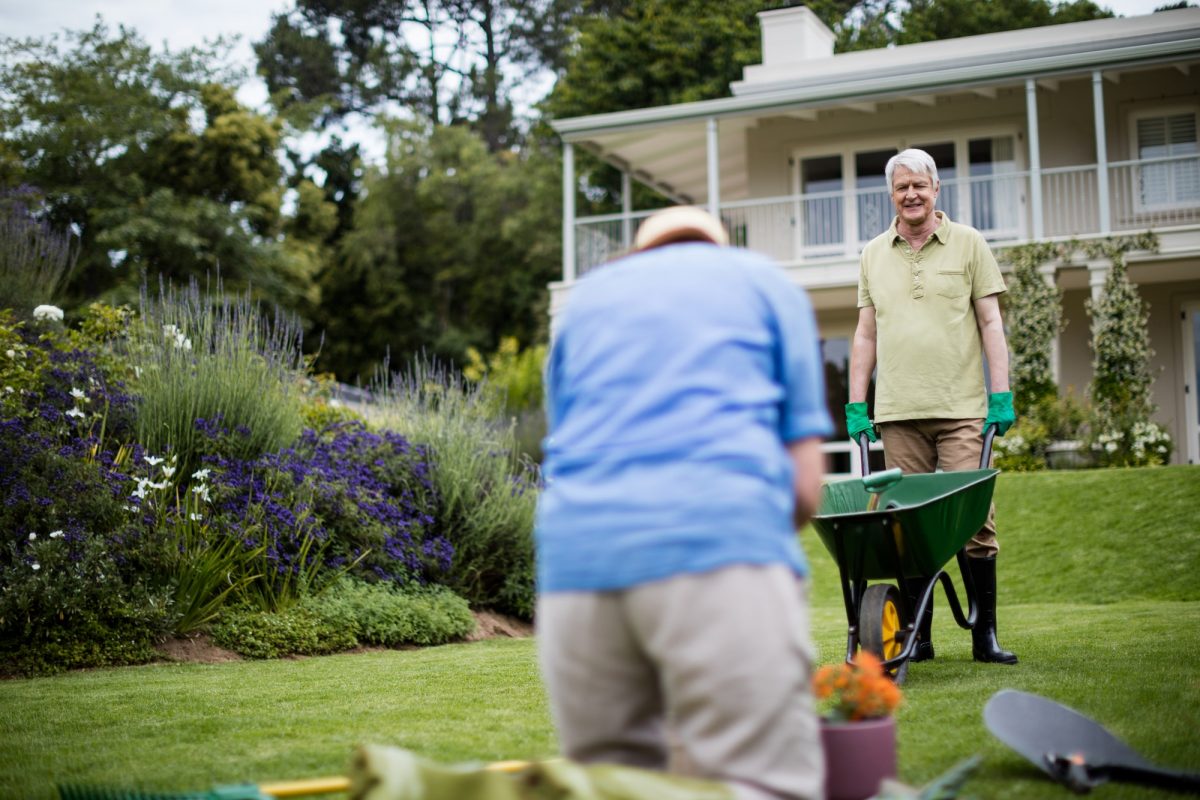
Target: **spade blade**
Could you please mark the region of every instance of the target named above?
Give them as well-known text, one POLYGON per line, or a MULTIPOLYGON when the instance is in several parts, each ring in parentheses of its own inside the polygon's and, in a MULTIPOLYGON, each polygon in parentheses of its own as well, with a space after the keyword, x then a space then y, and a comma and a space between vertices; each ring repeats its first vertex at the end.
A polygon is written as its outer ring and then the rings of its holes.
POLYGON ((1200 794, 1200 777, 1157 767, 1095 721, 1070 708, 1038 695, 1012 690, 1002 690, 991 697, 984 708, 984 720, 987 727, 996 737, 1053 778, 1076 791, 1085 792, 1094 786, 1107 781, 1135 783, 1179 791, 1200 794))

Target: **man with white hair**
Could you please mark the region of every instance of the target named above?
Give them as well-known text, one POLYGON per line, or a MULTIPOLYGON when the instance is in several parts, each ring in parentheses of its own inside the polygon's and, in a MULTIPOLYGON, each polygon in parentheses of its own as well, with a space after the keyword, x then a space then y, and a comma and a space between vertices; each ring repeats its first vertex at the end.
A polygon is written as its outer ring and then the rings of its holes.
MULTIPOLYGON (((998 297, 1006 288, 998 266, 982 234, 969 226, 952 222, 945 213, 934 209, 940 187, 935 160, 921 149, 906 149, 892 158, 884 169, 897 214, 890 228, 867 244, 861 256, 858 296, 859 318, 852 345, 847 430, 855 442, 862 435, 878 440, 866 403, 871 374, 877 367, 874 420, 882 437, 886 465, 910 473, 975 469, 980 465, 984 430, 994 422, 1001 437, 1015 421, 1008 375, 1008 353, 998 297), (982 354, 987 358, 989 387, 985 393, 982 354)), ((996 534, 993 505, 984 526, 966 545, 969 568, 980 610, 972 634, 974 660, 1015 665, 1017 657, 999 646, 996 634, 996 534)), ((912 661, 932 659, 932 602, 918 625, 919 645, 912 661)), ((913 605, 928 578, 906 580, 906 591, 913 605)))
POLYGON ((823 463, 821 440, 830 432, 814 316, 805 294, 765 257, 727 246, 727 235, 719 220, 696 208, 674 207, 650 216, 638 231, 634 253, 587 275, 573 288, 546 365, 548 432, 536 530, 539 598, 536 619, 542 669, 563 754, 586 763, 613 763, 656 770, 668 768, 667 725, 690 775, 718 781, 740 800, 815 799, 823 794, 823 762, 811 685, 812 648, 804 578, 808 569, 795 532, 819 504, 823 463))

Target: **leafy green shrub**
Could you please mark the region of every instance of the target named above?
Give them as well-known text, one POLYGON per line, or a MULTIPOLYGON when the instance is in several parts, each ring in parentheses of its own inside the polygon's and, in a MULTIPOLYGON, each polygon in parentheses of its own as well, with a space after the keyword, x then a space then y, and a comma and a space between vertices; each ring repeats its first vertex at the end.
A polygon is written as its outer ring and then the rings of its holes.
POLYGON ((70 669, 122 666, 150 663, 159 657, 154 647, 160 632, 155 626, 145 624, 144 619, 135 616, 122 619, 105 619, 89 617, 70 626, 55 626, 41 630, 36 637, 19 641, 0 638, 0 676, 35 676, 55 674, 70 669))
POLYGON ((295 606, 278 613, 264 613, 247 609, 226 611, 212 630, 213 641, 218 645, 251 658, 267 659, 290 655, 318 655, 334 653, 353 648, 357 642, 351 630, 330 623, 306 608, 295 606))
POLYGON ((392 647, 408 644, 435 645, 466 636, 474 630, 475 623, 467 602, 445 587, 433 586, 422 589, 402 589, 390 584, 365 582, 353 579, 344 579, 322 595, 304 600, 303 606, 335 626, 347 630, 353 630, 360 643, 392 647))
POLYGON ((538 477, 536 467, 517 452, 512 425, 496 419, 489 397, 479 385, 464 385, 460 377, 436 365, 416 364, 407 372, 378 378, 374 393, 379 399, 375 420, 429 450, 432 483, 440 502, 431 522, 431 531, 452 543, 454 556, 445 583, 476 607, 487 607, 530 619, 534 603, 532 536, 538 477))
POLYGON ((1004 471, 1025 472, 1046 469, 1046 447, 1051 441, 1047 428, 1035 418, 1019 418, 1004 437, 999 437, 993 440, 994 466, 1004 471))
POLYGON ((168 628, 167 597, 121 567, 113 555, 108 543, 99 537, 70 537, 59 530, 46 534, 22 533, 23 543, 10 542, 0 559, 0 618, 0 673, 41 674, 72 668, 141 663, 154 659, 153 644, 168 628))
POLYGON ((227 449, 220 454, 250 459, 289 446, 300 434, 303 399, 298 383, 303 371, 299 326, 278 314, 269 321, 246 294, 236 300, 222 295, 219 283, 214 296, 205 296, 194 281, 186 291, 164 286, 153 301, 144 292, 132 356, 139 369, 138 440, 154 453, 170 450, 178 456, 180 469, 188 473, 198 468, 204 446, 216 442, 227 449), (218 420, 238 435, 216 440, 204 436, 196 427, 197 419, 218 420))

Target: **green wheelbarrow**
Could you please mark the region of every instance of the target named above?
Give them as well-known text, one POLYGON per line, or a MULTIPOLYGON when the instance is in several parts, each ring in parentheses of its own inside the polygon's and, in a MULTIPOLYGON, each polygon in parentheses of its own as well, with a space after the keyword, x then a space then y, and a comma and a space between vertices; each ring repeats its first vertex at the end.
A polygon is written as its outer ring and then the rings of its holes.
POLYGON ((904 475, 897 469, 870 474, 866 435, 859 440, 863 477, 828 483, 823 489, 821 505, 811 522, 838 566, 848 625, 846 660, 852 662, 860 647, 876 655, 893 681, 902 684, 907 672, 907 665, 918 644, 916 623, 930 606, 937 583, 942 582, 955 622, 964 629, 973 629, 978 616, 974 584, 966 561, 965 544, 980 530, 987 518, 998 470, 987 467, 997 426, 991 424, 985 432, 980 469, 904 475), (963 611, 950 576, 942 568, 956 557, 967 599, 967 612, 963 611), (928 577, 914 607, 903 587, 905 580, 928 577))

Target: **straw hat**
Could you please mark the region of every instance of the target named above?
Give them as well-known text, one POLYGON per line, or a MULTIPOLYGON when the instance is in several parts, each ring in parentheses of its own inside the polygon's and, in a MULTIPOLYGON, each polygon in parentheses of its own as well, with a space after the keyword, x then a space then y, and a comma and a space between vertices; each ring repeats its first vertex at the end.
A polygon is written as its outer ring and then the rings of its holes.
POLYGON ((646 218, 638 229, 634 243, 634 251, 641 251, 673 243, 688 241, 697 241, 708 242, 722 246, 729 244, 728 236, 722 223, 708 212, 694 206, 674 206, 659 211, 646 218))

